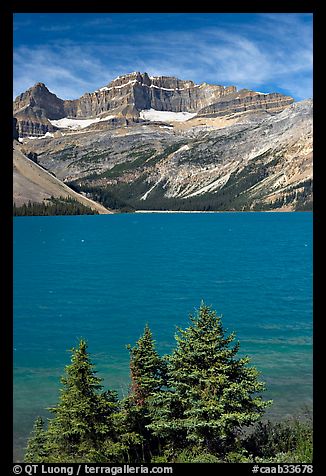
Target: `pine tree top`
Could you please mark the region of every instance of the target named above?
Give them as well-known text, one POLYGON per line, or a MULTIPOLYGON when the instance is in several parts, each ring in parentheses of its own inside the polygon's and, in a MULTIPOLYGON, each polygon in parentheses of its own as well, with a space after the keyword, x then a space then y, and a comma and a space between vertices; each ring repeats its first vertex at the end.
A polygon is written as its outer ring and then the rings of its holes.
POLYGON ((163 368, 163 362, 156 350, 153 335, 147 323, 144 329, 143 335, 139 338, 134 347, 128 346, 130 354, 131 391, 131 396, 137 405, 143 406, 150 395, 161 387, 163 382, 162 378, 163 368))

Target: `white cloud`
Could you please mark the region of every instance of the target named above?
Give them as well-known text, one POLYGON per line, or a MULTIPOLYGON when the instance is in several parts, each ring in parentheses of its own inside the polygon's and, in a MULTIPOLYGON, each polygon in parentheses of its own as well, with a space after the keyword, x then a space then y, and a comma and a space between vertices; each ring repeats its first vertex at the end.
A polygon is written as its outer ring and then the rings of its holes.
POLYGON ((92 37, 88 35, 89 40, 79 44, 70 39, 57 41, 32 48, 25 46, 16 47, 14 57, 15 95, 21 92, 41 80, 61 98, 77 98, 86 91, 92 91, 106 84, 116 76, 133 71, 145 71, 153 75, 171 75, 200 82, 204 81, 226 85, 233 84, 240 88, 261 88, 272 87, 275 91, 279 89, 290 91, 298 100, 312 96, 312 31, 311 24, 305 21, 307 17, 299 14, 260 14, 254 24, 245 23, 206 28, 200 27, 196 30, 172 31, 156 31, 155 35, 146 31, 138 32, 128 36, 128 33, 103 33, 103 29, 97 35, 92 28, 92 37))
POLYGON ((17 49, 14 53, 14 74, 17 78, 14 83, 14 97, 38 82, 44 82, 51 91, 63 98, 75 98, 84 92, 91 91, 98 86, 98 81, 106 83, 112 74, 101 62, 95 58, 83 47, 76 45, 64 46, 52 48, 42 46, 31 49, 25 47, 17 49))

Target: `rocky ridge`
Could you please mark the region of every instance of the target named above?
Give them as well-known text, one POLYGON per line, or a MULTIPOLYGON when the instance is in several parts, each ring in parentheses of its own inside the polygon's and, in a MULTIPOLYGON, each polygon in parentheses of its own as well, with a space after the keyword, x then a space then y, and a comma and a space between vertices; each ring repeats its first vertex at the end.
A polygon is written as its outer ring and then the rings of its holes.
MULTIPOLYGON (((62 180, 96 200, 102 200, 109 207, 112 197, 132 209, 235 210, 304 210, 312 208, 312 99, 284 106, 279 111, 254 108, 249 114, 235 109, 230 103, 229 113, 223 117, 206 112, 183 122, 138 121, 131 124, 108 127, 106 121, 95 123, 86 129, 35 140, 24 140, 24 146, 38 155, 39 163, 56 174, 62 180)), ((277 108, 271 96, 272 107, 277 108)), ((253 97, 246 93, 245 98, 253 97)))
POLYGON ((60 198, 72 198, 84 205, 87 206, 101 214, 113 213, 101 205, 78 193, 77 193, 46 170, 38 165, 34 160, 26 155, 26 152, 18 142, 14 141, 13 154, 13 201, 18 207, 29 202, 45 202, 53 197, 60 198))
POLYGON ((15 99, 13 108, 18 127, 19 137, 40 136, 60 130, 54 121, 66 118, 85 119, 104 118, 109 115, 110 126, 114 127, 122 121, 127 125, 141 121, 141 111, 153 109, 158 111, 185 112, 197 114, 199 116, 225 116, 236 112, 247 113, 258 110, 276 112, 293 103, 293 98, 276 93, 264 94, 248 90, 238 90, 235 86, 210 85, 206 83, 196 84, 192 81, 184 80, 166 76, 150 76, 146 73, 136 72, 120 76, 105 86, 91 93, 85 93, 81 98, 73 100, 64 100, 51 93, 43 83, 38 83, 15 99))

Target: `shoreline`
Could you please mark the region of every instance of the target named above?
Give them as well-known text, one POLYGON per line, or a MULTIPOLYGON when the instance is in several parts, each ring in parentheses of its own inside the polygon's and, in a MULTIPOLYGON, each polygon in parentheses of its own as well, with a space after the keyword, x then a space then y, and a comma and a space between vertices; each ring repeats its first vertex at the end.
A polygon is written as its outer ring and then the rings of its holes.
POLYGON ((245 211, 231 210, 215 211, 181 210, 136 210, 134 211, 124 212, 118 211, 114 211, 107 213, 100 213, 93 215, 88 214, 54 215, 28 215, 24 216, 18 215, 13 215, 13 218, 24 218, 40 216, 54 217, 57 216, 71 216, 69 217, 78 216, 100 216, 115 215, 140 214, 224 214, 230 214, 232 213, 237 214, 241 213, 245 214, 252 213, 250 214, 259 213, 313 213, 313 210, 297 210, 299 211, 291 210, 263 210, 257 211, 249 210, 245 211))
POLYGON ((284 209, 276 209, 272 210, 248 210, 244 211, 234 210, 218 210, 214 211, 194 210, 140 210, 136 210, 131 213, 139 213, 137 214, 144 213, 179 213, 183 214, 188 213, 217 213, 304 213, 308 212, 312 213, 314 210, 297 210, 299 211, 284 209))

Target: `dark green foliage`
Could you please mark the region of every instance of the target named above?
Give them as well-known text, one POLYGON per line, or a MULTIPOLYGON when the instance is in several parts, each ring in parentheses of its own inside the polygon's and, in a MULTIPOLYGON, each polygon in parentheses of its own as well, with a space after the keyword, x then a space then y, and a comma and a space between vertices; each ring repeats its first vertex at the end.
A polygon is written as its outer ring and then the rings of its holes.
POLYGON ((312 179, 303 182, 297 185, 297 187, 292 187, 295 192, 295 211, 312 211, 313 207, 313 183, 312 179), (301 190, 295 190, 300 189, 301 190))
MULTIPOLYGON (((95 172, 87 175, 83 180, 83 182, 87 182, 89 185, 94 180, 98 180, 104 178, 118 178, 122 176, 126 173, 129 173, 136 170, 143 170, 146 166, 151 165, 159 160, 160 156, 154 156, 151 160, 151 157, 156 153, 155 149, 149 149, 145 151, 141 150, 136 150, 130 153, 129 153, 128 157, 135 160, 129 160, 119 163, 115 165, 109 169, 99 173, 95 172)), ((84 157, 77 162, 86 162, 84 157)), ((71 166, 75 165, 76 162, 72 162, 71 166)))
POLYGON ((294 211, 312 211, 313 207, 313 183, 311 179, 310 179, 289 187, 288 187, 281 197, 268 204, 262 203, 259 205, 255 205, 254 209, 255 211, 273 209, 281 208, 293 204, 294 206, 294 211))
MULTIPOLYGON (((145 201, 140 199, 148 190, 154 184, 146 182, 146 175, 145 173, 131 183, 119 183, 110 185, 110 189, 114 194, 122 199, 136 209, 145 210, 173 210, 177 211, 181 210, 188 211, 194 210, 203 211, 251 210, 254 203, 254 200, 247 189, 258 183, 269 175, 270 171, 278 162, 280 158, 275 158, 262 168, 261 162, 264 157, 257 157, 257 162, 248 165, 240 172, 236 171, 232 173, 229 179, 223 188, 213 193, 206 193, 185 199, 181 198, 167 198, 165 195, 166 191, 164 182, 159 183, 147 197, 145 201)), ((269 208, 276 208, 273 203, 269 208)), ((264 209, 268 208, 267 204, 264 209)))
POLYGON ((285 421, 277 422, 267 421, 258 423, 253 431, 243 442, 244 448, 250 453, 264 460, 283 457, 283 460, 289 462, 300 462, 304 463, 311 462, 312 458, 312 420, 301 421, 297 419, 290 419, 285 421))
POLYGON ((48 203, 39 203, 35 202, 33 203, 29 201, 27 205, 23 204, 20 208, 13 204, 13 216, 42 216, 65 215, 82 215, 86 214, 89 215, 98 214, 98 212, 86 206, 74 199, 70 198, 62 198, 64 197, 57 198, 51 197, 48 203))
POLYGON ((26 463, 40 463, 44 462, 48 454, 46 447, 47 445, 47 437, 46 432, 44 429, 44 422, 41 417, 37 417, 35 421, 33 429, 29 438, 25 454, 24 461, 26 463))
POLYGON ((26 157, 33 161, 33 162, 38 163, 37 157, 38 157, 36 153, 34 152, 29 151, 31 152, 29 152, 22 150, 22 153, 26 155, 26 157))
POLYGON ((116 196, 117 196, 126 203, 130 205, 135 209, 141 209, 140 203, 147 201, 139 199, 147 192, 149 188, 152 184, 146 182, 146 175, 144 174, 134 180, 130 183, 121 182, 114 185, 110 185, 110 191, 116 196))
POLYGON ((143 334, 136 343, 134 347, 128 346, 130 354, 130 374, 131 380, 130 393, 124 404, 130 429, 133 433, 138 435, 142 445, 138 448, 134 448, 134 453, 133 461, 142 462, 150 462, 156 451, 158 444, 157 438, 153 436, 152 431, 147 427, 151 422, 149 399, 160 391, 165 383, 166 378, 165 376, 166 368, 164 360, 158 355, 150 328, 146 325, 143 334))
MULTIPOLYGON (((123 204, 124 209, 128 211, 136 209, 140 210, 211 211, 262 211, 278 209, 293 203, 297 211, 312 210, 312 181, 308 180, 292 187, 288 187, 281 198, 268 203, 264 199, 264 191, 250 189, 274 173, 275 166, 279 166, 283 156, 274 154, 269 150, 258 156, 241 170, 235 170, 230 176, 226 184, 219 190, 187 198, 171 197, 166 197, 166 182, 159 182, 144 201, 140 198, 155 184, 148 181, 148 173, 147 168, 158 162, 177 150, 185 143, 177 142, 159 153, 152 149, 145 151, 136 151, 130 154, 135 160, 121 163, 106 171, 99 174, 94 173, 84 177, 80 184, 79 190, 87 191, 92 188, 103 204, 112 208, 122 208, 119 201, 123 204), (103 185, 98 182, 96 188, 91 184, 103 178, 113 179, 107 184, 103 185), (113 204, 103 201, 100 190, 110 197, 111 202, 118 202, 118 205, 113 204), (130 172, 135 172, 135 179, 130 182, 130 178, 122 178, 130 172), (270 159, 266 163, 266 158, 270 159)), ((186 153, 178 160, 180 164, 184 162, 195 162, 203 166, 218 162, 219 151, 214 149, 213 156, 207 149, 201 150, 201 144, 199 143, 191 148, 191 152, 186 153)), ((215 147, 220 138, 211 143, 215 147)))
POLYGON ((182 450, 175 458, 173 462, 178 463, 219 463, 224 462, 212 453, 203 452, 201 448, 192 447, 194 448, 182 450))
MULTIPOLYGON (((70 168, 74 167, 78 164, 79 165, 88 164, 101 163, 107 160, 107 158, 110 153, 110 149, 100 152, 96 151, 88 152, 84 154, 79 158, 70 163, 67 167, 70 168)), ((73 156, 71 157, 75 157, 77 156, 73 156)))
POLYGON ((74 145, 70 146, 66 146, 64 150, 59 152, 56 158, 64 161, 67 160, 74 159, 72 158, 77 158, 78 152, 78 148, 74 145))
POLYGON ((87 197, 101 204, 107 208, 114 210, 118 210, 121 212, 130 212, 134 211, 134 208, 123 200, 115 195, 111 190, 104 188, 86 185, 79 186, 74 182, 70 182, 68 185, 74 190, 79 193, 82 191, 86 193, 87 197))
POLYGON ((249 357, 238 357, 239 342, 235 342, 235 333, 226 334, 219 316, 203 303, 196 314, 190 317, 190 326, 184 330, 178 329, 176 336, 176 346, 170 355, 160 357, 156 350, 152 334, 147 324, 143 334, 133 347, 129 346, 131 383, 129 396, 119 401, 115 391, 104 391, 89 356, 85 340, 81 339, 77 347, 72 350, 71 363, 65 368, 58 404, 50 410, 53 415, 45 430, 42 418, 36 419, 26 450, 24 461, 30 463, 69 463, 73 462, 112 463, 167 463, 178 462, 197 463, 270 462, 308 463, 312 462, 312 426, 309 420, 301 421, 297 419, 281 422, 260 421, 268 402, 262 400, 261 393, 264 389, 264 384, 258 380, 258 371, 249 365, 249 357))
POLYGON ((47 433, 47 445, 48 455, 47 462, 97 462, 114 459, 121 449, 117 441, 115 418, 118 408, 117 397, 115 392, 110 391, 102 393, 101 379, 97 377, 87 351, 87 345, 84 340, 80 340, 78 347, 72 350, 71 364, 66 367, 65 375, 61 380, 63 386, 57 407, 49 409, 55 416, 49 422, 47 433))
POLYGON ((158 393, 152 401, 152 413, 153 423, 149 426, 155 434, 163 436, 171 443, 173 451, 186 447, 195 445, 208 453, 222 453, 234 444, 238 430, 245 426, 249 426, 260 418, 269 402, 264 402, 259 394, 264 390, 264 384, 258 381, 258 371, 253 367, 248 367, 249 357, 237 358, 236 355, 239 349, 239 342, 230 347, 236 336, 232 333, 226 337, 220 318, 206 305, 202 304, 196 315, 190 316, 191 326, 185 330, 179 329, 176 338, 177 346, 168 360, 168 390, 158 393))
POLYGON ((155 160, 156 162, 167 157, 174 152, 175 152, 181 147, 187 143, 186 141, 179 141, 167 147, 165 147, 163 151, 158 154, 155 155, 155 160))
POLYGON ((165 365, 163 361, 159 356, 155 348, 155 343, 153 339, 152 333, 148 325, 145 325, 144 333, 139 339, 134 347, 128 346, 130 353, 131 392, 130 397, 137 406, 145 406, 149 397, 159 391, 165 382, 165 365))
MULTIPOLYGON (((112 168, 107 171, 100 174, 95 177, 98 178, 104 177, 111 178, 120 177, 123 173, 130 172, 138 168, 144 167, 149 158, 155 153, 155 149, 150 149, 145 152, 140 151, 131 153, 128 155, 131 157, 138 157, 134 160, 130 161, 121 163, 116 165, 112 168)), ((151 160, 151 165, 153 162, 151 160)))

